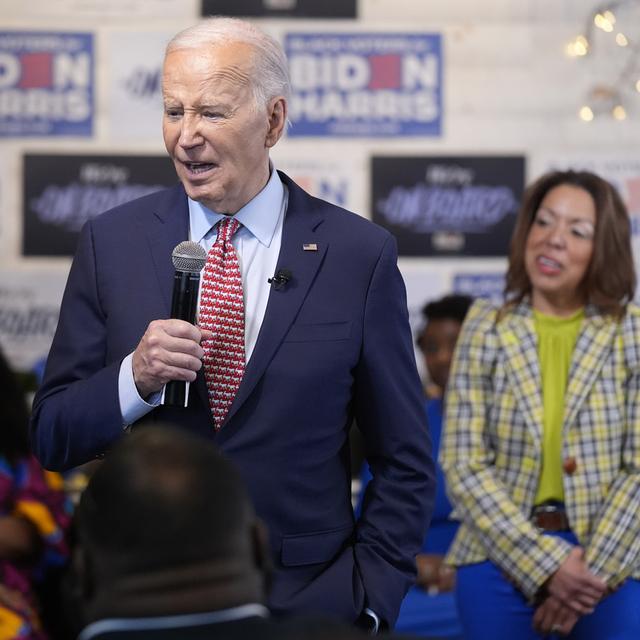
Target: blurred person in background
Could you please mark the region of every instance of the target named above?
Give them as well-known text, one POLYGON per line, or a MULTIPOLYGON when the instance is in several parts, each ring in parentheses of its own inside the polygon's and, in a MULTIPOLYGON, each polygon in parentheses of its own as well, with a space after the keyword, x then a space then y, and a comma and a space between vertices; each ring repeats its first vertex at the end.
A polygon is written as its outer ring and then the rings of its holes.
MULTIPOLYGON (((416 585, 411 588, 403 601, 395 628, 398 632, 411 633, 418 637, 439 638, 461 638, 462 631, 453 594, 456 572, 442 561, 457 530, 458 523, 450 518, 452 508, 446 494, 443 473, 439 465, 436 469, 436 494, 433 517, 421 551, 416 558, 417 572, 416 585)), ((456 342, 472 298, 462 294, 452 294, 427 303, 422 310, 424 325, 419 332, 416 342, 423 356, 428 376, 425 405, 434 454, 438 453, 441 437, 443 417, 443 401, 456 342)), ((361 508, 364 491, 372 476, 365 461, 361 475, 361 492, 357 510, 361 508)))
POLYGON ((469 311, 459 339, 447 391, 445 432, 440 457, 460 526, 446 560, 457 567, 457 600, 466 639, 533 639, 561 633, 580 640, 640 638, 640 396, 640 310, 632 301, 636 282, 631 249, 629 216, 619 195, 609 183, 590 172, 555 172, 545 174, 526 191, 512 239, 503 305, 499 306, 479 299, 469 311))
POLYGON ((28 412, 24 392, 4 357, 0 352, 0 469, 0 640, 18 639, 43 640, 50 636, 43 623, 42 608, 49 603, 41 601, 38 594, 44 590, 50 569, 63 567, 67 558, 67 546, 66 535, 70 519, 68 504, 62 488, 62 480, 58 474, 43 471, 30 452, 28 438, 28 412))

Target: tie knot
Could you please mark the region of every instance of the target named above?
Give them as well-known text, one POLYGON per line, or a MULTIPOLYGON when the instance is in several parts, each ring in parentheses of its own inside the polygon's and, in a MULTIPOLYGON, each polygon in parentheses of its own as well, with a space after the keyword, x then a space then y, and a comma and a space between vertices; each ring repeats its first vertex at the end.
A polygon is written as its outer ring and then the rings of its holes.
POLYGON ((233 235, 238 229, 240 226, 240 222, 233 217, 229 216, 222 219, 219 224, 218 235, 218 239, 226 244, 230 240, 233 235))

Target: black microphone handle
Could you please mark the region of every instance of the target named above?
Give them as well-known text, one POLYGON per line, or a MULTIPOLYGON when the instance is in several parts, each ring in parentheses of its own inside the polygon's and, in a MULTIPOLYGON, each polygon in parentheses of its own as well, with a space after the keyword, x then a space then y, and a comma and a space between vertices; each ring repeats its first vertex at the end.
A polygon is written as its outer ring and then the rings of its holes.
POLYGON ((200 280, 200 275, 197 271, 196 273, 175 271, 171 311, 171 318, 183 320, 195 325, 197 304, 200 280))
MULTIPOLYGON (((171 310, 171 318, 183 320, 195 325, 200 278, 200 273, 183 272, 175 271, 171 310)), ((186 407, 188 399, 187 394, 187 382, 174 380, 169 382, 165 386, 163 404, 167 406, 186 407)))

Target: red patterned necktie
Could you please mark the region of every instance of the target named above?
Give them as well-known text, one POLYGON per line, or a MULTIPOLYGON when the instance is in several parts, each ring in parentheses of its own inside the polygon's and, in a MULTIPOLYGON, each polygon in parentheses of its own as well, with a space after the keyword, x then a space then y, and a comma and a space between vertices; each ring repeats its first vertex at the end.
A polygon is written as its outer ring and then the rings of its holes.
POLYGON ((233 218, 227 216, 219 223, 218 236, 207 257, 202 284, 199 317, 199 325, 214 332, 213 339, 202 344, 205 353, 203 361, 210 406, 216 430, 220 428, 236 394, 244 373, 245 361, 244 328, 244 309, 242 283, 237 254, 231 242, 231 238, 241 224, 233 218))

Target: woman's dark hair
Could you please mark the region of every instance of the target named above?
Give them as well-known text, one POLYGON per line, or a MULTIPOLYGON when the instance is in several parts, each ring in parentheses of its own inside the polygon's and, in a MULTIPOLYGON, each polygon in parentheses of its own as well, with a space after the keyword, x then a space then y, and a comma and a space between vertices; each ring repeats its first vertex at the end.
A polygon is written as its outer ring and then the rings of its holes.
POLYGON ((0 353, 0 454, 7 458, 11 463, 15 463, 18 459, 27 455, 30 450, 28 435, 28 423, 29 417, 24 390, 1 351, 0 353))
POLYGON ((454 320, 462 324, 470 306, 473 301, 472 297, 462 294, 450 294, 436 300, 429 302, 423 307, 422 312, 425 321, 422 329, 418 334, 416 341, 417 346, 422 348, 422 341, 426 325, 433 320, 454 320))
POLYGON ((583 189, 591 195, 595 205, 596 217, 593 254, 583 284, 587 302, 595 305, 601 312, 619 317, 623 315, 627 303, 633 299, 636 285, 636 278, 631 245, 631 227, 628 212, 619 194, 609 182, 591 172, 570 170, 548 172, 533 183, 525 192, 511 240, 509 260, 505 289, 505 306, 511 306, 520 302, 531 292, 531 283, 525 267, 525 251, 528 233, 537 212, 545 196, 554 188, 563 185, 568 185, 583 189))

